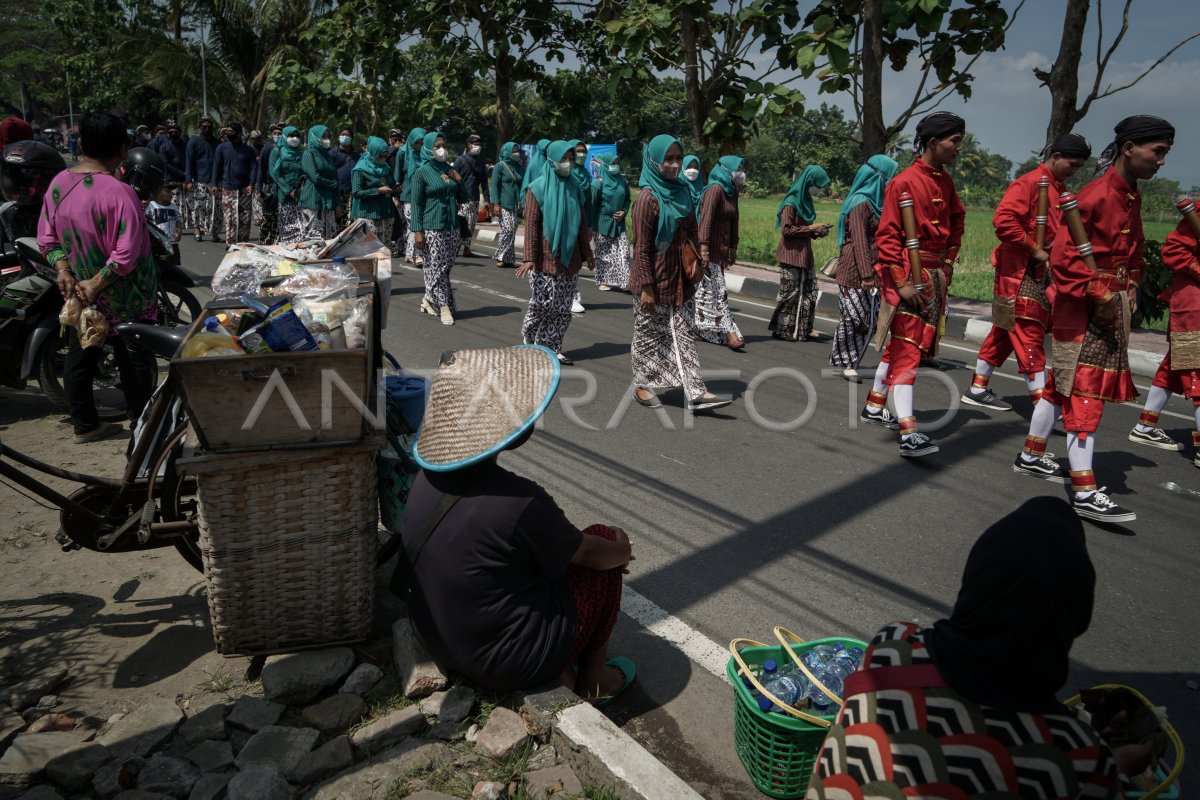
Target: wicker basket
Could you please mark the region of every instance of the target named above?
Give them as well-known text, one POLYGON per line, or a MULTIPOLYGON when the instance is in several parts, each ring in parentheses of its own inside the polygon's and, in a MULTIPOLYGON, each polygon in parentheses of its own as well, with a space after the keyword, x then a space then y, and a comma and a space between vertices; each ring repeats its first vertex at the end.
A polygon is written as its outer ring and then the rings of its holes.
POLYGON ((200 536, 216 650, 223 655, 257 655, 361 640, 368 636, 372 622, 377 524, 376 456, 383 438, 375 436, 354 445, 247 454, 212 454, 180 461, 180 468, 197 476, 200 536))

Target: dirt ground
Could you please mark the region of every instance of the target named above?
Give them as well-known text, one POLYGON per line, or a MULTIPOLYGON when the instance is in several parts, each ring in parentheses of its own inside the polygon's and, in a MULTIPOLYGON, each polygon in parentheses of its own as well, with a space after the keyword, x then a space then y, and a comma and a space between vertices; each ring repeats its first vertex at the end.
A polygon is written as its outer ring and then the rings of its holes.
MULTIPOLYGON (((71 680, 57 691, 62 703, 56 711, 102 718, 132 709, 153 696, 176 698, 213 693, 238 694, 249 659, 227 659, 215 653, 202 577, 171 548, 143 552, 111 554, 80 550, 64 553, 53 538, 59 526, 59 511, 5 482, 0 482, 0 560, 4 574, 0 601, 0 686, 63 665, 70 667, 71 680)), ((63 414, 37 392, 0 389, 0 443, 37 458, 76 471, 118 477, 123 467, 128 435, 85 445, 73 444, 71 428, 63 414)), ((68 495, 79 485, 40 475, 48 485, 68 495)))

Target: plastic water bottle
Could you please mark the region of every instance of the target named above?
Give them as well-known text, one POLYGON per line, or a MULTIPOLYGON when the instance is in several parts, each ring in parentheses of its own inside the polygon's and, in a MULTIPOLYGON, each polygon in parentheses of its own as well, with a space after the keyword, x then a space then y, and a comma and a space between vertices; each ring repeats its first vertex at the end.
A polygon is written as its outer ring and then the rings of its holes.
MULTIPOLYGON (((813 711, 818 714, 827 715, 833 713, 836 709, 837 703, 814 684, 809 687, 808 697, 811 702, 813 711)), ((841 698, 844 690, 844 684, 842 678, 832 671, 825 671, 815 676, 834 694, 841 698)))
POLYGON ((864 653, 861 648, 855 647, 847 649, 843 647, 834 656, 833 663, 837 664, 846 670, 846 675, 855 671, 861 663, 864 653))
MULTIPOLYGON (((764 684, 764 688, 772 695, 788 706, 795 707, 797 703, 805 697, 811 686, 800 672, 789 672, 778 676, 764 684)), ((774 703, 768 696, 764 695, 758 698, 759 708, 765 712, 773 711, 782 713, 782 708, 774 703)))

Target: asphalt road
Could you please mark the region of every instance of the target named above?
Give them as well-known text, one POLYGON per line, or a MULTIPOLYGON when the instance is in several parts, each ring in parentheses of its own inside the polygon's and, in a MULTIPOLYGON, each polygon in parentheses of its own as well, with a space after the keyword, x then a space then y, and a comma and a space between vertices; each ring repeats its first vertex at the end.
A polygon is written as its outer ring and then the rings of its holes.
MULTIPOLYGON (((917 420, 941 444, 941 453, 915 462, 899 458, 895 433, 856 422, 868 385, 855 386, 826 373, 829 343, 786 343, 771 339, 765 327, 771 308, 736 296, 732 304, 748 344, 744 355, 702 342, 699 355, 711 389, 738 398, 728 409, 688 419, 678 390, 665 394, 661 413, 630 403, 631 296, 601 291, 585 276, 582 296, 588 312, 573 319, 563 351, 575 360, 539 433, 504 463, 542 483, 579 527, 602 521, 623 527, 636 542, 628 587, 722 648, 735 636, 769 640, 774 625, 783 625, 808 638, 849 634, 867 640, 885 622, 901 619, 929 623, 950 612, 970 545, 986 527, 1030 497, 1066 489, 1010 472, 1026 431, 1030 404, 1010 362, 991 383, 1017 409, 1007 413, 959 407, 935 433, 930 426, 969 382, 976 348, 948 341, 941 356, 957 367, 917 380, 917 420), (790 430, 771 430, 761 422, 796 420, 808 409, 808 420, 790 430)), ((1140 410, 1131 405, 1108 407, 1097 438, 1096 475, 1118 502, 1138 512, 1138 520, 1124 528, 1084 524, 1099 581, 1091 629, 1075 643, 1069 689, 1107 682, 1128 683, 1164 706, 1186 742, 1200 743, 1200 648, 1190 632, 1200 621, 1197 600, 1200 475, 1190 456, 1134 445, 1124 439, 1140 410)), ((619 722, 709 797, 757 797, 733 754, 731 689, 652 630, 623 617, 613 647, 639 661, 639 685, 614 713, 619 722)), ((517 344, 529 285, 485 258, 461 259, 452 272, 460 314, 452 328, 419 313, 420 272, 396 264, 385 345, 406 367, 431 370, 444 350, 517 344)), ((184 266, 211 276, 221 248, 184 240, 184 266)), ((1162 425, 1179 441, 1190 441, 1191 407, 1173 397, 1162 425)), ((1065 457, 1065 437, 1056 434, 1049 447, 1065 457)), ((832 320, 819 319, 818 330, 831 335, 832 320)))

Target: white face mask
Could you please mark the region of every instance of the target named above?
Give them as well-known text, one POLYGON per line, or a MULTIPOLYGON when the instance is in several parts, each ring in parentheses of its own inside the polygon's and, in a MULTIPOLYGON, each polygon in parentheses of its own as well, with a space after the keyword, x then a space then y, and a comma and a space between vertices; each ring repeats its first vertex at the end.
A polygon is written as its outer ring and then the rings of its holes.
POLYGON ((621 170, 620 165, 618 164, 612 164, 607 167, 608 173, 612 175, 619 175, 621 170))
POLYGON ((471 145, 469 148, 469 153, 472 155, 478 155, 481 151, 481 145, 471 145))
POLYGON ((811 197, 815 197, 820 193, 820 188, 816 186, 809 186, 808 189, 808 193, 811 197))
POLYGON ((300 144, 300 138, 295 136, 289 137, 286 140, 287 145, 291 147, 298 147, 300 144))
POLYGON ((328 138, 324 138, 320 140, 320 146, 324 148, 329 148, 331 145, 331 140, 328 138))
POLYGON ((581 166, 586 163, 586 153, 576 153, 574 158, 575 163, 581 166))
POLYGON ((690 181, 694 181, 699 177, 700 171, 695 168, 689 168, 683 171, 684 176, 690 181))
POLYGON ((732 173, 732 177, 733 181, 736 186, 740 186, 744 184, 746 176, 744 172, 740 170, 732 173))
POLYGON ((555 162, 554 167, 555 173, 561 177, 566 177, 570 175, 573 169, 573 162, 568 160, 569 161, 563 161, 555 162))
POLYGON ((438 147, 433 150, 433 156, 436 161, 441 162, 445 162, 447 158, 447 150, 443 147, 438 147))

